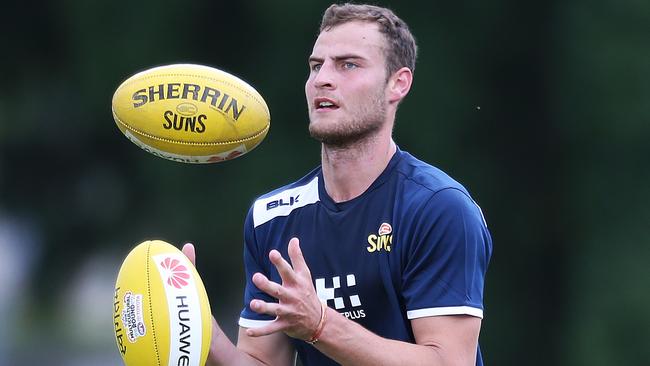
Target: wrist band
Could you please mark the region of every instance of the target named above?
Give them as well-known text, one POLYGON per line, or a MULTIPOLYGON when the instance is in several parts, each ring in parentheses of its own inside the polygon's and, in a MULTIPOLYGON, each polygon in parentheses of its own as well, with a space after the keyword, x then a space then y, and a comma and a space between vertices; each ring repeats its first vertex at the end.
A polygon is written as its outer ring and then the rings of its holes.
POLYGON ((312 345, 313 345, 317 342, 318 342, 320 336, 323 330, 324 326, 326 320, 327 306, 326 302, 322 301, 321 302, 321 315, 320 320, 314 333, 310 339, 305 341, 308 343, 312 345))

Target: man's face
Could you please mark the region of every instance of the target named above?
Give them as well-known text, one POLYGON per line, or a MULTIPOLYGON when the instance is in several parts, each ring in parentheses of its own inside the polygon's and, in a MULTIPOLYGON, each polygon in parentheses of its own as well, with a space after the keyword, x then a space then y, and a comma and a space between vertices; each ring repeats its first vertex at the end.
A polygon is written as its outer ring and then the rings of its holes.
POLYGON ((356 21, 339 25, 322 32, 316 41, 309 59, 310 73, 305 86, 310 122, 309 128, 311 136, 326 144, 336 146, 346 146, 371 135, 382 127, 386 121, 386 69, 384 51, 386 41, 380 32, 377 24, 356 21))

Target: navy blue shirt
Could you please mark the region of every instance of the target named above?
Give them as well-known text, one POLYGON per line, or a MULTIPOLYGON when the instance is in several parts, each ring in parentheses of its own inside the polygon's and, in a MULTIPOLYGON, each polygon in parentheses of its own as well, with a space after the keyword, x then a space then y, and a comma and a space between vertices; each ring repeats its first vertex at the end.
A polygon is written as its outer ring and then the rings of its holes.
MULTIPOLYGON (((248 214, 245 225, 244 261, 247 281, 245 291, 244 307, 239 322, 241 327, 258 327, 273 321, 273 317, 252 311, 249 306, 251 300, 278 301, 257 288, 250 279, 255 272, 261 272, 274 282, 281 283, 279 274, 268 258, 269 251, 276 248, 288 261, 287 246, 291 237, 297 237, 320 299, 333 309, 382 337, 414 343, 410 320, 422 317, 465 314, 482 318, 484 279, 492 249, 491 238, 481 211, 464 187, 443 172, 398 149, 383 172, 363 194, 349 201, 336 204, 325 191, 321 167, 317 168, 298 181, 269 193, 257 199, 248 214)), ((337 364, 304 341, 291 339, 303 364, 308 366, 337 364)), ((477 365, 484 364, 477 349, 477 365)))

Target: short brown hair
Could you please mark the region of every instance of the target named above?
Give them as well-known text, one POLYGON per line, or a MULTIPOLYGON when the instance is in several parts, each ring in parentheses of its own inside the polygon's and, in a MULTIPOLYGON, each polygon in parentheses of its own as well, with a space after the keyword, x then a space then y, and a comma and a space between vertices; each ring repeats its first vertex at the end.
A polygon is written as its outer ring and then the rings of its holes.
POLYGON ((322 19, 319 32, 328 30, 338 25, 354 21, 361 21, 375 23, 379 25, 380 32, 383 34, 387 42, 387 47, 385 51, 388 77, 398 70, 403 67, 407 67, 414 72, 417 53, 417 46, 415 40, 406 23, 394 14, 390 9, 371 5, 354 4, 346 3, 341 5, 337 4, 333 4, 326 9, 322 19))

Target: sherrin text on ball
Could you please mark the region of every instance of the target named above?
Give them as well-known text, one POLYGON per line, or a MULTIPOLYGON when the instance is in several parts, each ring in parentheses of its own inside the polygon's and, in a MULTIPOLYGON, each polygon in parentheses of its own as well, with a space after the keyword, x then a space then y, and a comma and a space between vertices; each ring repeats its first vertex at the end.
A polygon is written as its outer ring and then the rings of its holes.
POLYGON ((133 75, 122 83, 114 94, 112 102, 112 113, 117 126, 128 139, 149 153, 170 160, 187 163, 209 163, 225 161, 243 155, 260 144, 267 134, 270 127, 270 114, 264 98, 248 83, 226 72, 207 66, 191 64, 175 64, 152 68, 133 75))

